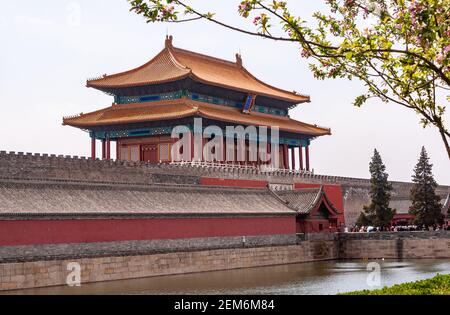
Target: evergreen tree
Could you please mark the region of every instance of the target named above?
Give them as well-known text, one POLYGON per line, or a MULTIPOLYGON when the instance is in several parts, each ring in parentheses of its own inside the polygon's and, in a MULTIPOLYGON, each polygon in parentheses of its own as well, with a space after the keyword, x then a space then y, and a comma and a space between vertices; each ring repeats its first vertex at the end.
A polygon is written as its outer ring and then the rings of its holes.
POLYGON ((414 169, 414 174, 412 178, 414 185, 411 191, 411 196, 412 204, 409 210, 410 213, 415 215, 415 224, 420 225, 427 227, 443 223, 442 206, 440 203, 440 198, 435 191, 437 184, 432 173, 432 164, 430 164, 428 155, 424 147, 422 147, 420 157, 418 162, 414 169))
POLYGON ((372 225, 372 221, 374 220, 368 218, 364 213, 365 212, 361 212, 356 222, 356 226, 358 226, 359 227, 372 225))
POLYGON ((371 198, 371 202, 368 206, 364 206, 364 210, 360 215, 358 222, 379 227, 383 229, 388 228, 396 210, 391 209, 389 205, 391 194, 392 186, 388 181, 388 175, 385 170, 385 166, 382 161, 381 156, 375 148, 374 154, 370 163, 369 168, 371 175, 371 193, 370 191, 371 198))

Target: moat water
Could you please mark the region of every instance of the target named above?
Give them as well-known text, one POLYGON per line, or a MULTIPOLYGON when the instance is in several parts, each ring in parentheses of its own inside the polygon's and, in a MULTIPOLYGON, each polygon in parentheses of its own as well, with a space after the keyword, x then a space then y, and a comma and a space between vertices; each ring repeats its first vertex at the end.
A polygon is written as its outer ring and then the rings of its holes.
POLYGON ((83 284, 79 287, 70 287, 64 286, 22 290, 7 292, 7 294, 203 294, 334 294, 356 290, 381 288, 381 287, 433 277, 438 273, 445 274, 450 274, 450 259, 420 259, 418 260, 378 260, 364 261, 360 260, 344 261, 330 261, 283 265, 201 273, 165 276, 87 284, 83 284), (367 266, 369 262, 378 262, 381 268, 379 278, 370 273, 372 269, 368 271, 367 266), (376 279, 380 279, 378 287, 376 279))

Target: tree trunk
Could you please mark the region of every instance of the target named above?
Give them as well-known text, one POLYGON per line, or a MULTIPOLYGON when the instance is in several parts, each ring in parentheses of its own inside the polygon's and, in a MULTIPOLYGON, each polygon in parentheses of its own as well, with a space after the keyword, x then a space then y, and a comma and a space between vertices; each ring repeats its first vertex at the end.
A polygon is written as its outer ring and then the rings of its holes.
POLYGON ((444 143, 445 147, 447 151, 448 157, 450 160, 450 146, 448 141, 447 136, 444 129, 440 127, 437 128, 439 128, 439 132, 444 143))

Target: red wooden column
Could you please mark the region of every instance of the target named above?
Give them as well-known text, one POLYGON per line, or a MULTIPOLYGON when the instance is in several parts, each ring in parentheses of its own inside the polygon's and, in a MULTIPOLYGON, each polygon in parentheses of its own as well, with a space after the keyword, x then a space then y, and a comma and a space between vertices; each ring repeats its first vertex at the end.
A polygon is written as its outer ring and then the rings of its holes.
POLYGON ((300 170, 304 170, 303 159, 303 148, 301 145, 299 148, 299 162, 300 170))
POLYGON ((256 166, 259 167, 257 166, 261 165, 261 160, 260 153, 261 147, 265 146, 267 149, 267 145, 265 143, 261 142, 258 139, 257 146, 257 155, 256 166))
POLYGON ((223 134, 222 139, 222 151, 223 153, 221 162, 224 164, 226 164, 227 159, 226 158, 226 152, 227 154, 226 147, 226 138, 223 134))
POLYGON ((191 163, 194 159, 194 151, 195 153, 194 148, 195 150, 194 143, 195 145, 194 137, 194 133, 192 130, 190 133, 190 144, 191 148, 190 157, 190 161, 191 163))
POLYGON ((202 140, 201 144, 202 142, 201 153, 201 161, 204 162, 206 161, 206 157, 204 153, 204 148, 208 140, 208 139, 202 137, 202 140))
POLYGON ((295 156, 295 147, 294 147, 292 148, 291 149, 291 169, 294 170, 296 169, 295 156))
POLYGON ((289 163, 288 152, 288 148, 287 144, 283 144, 283 159, 284 167, 285 169, 289 169, 289 163))
POLYGON ((306 170, 309 171, 310 171, 310 167, 309 154, 309 145, 305 147, 305 152, 306 166, 306 170))
POLYGON ((93 136, 93 138, 91 138, 91 157, 94 161, 96 158, 96 140, 93 136))
POLYGON ((231 164, 232 161, 227 158, 227 156, 229 148, 227 144, 227 139, 228 139, 225 132, 224 133, 224 158, 225 164, 231 164))
POLYGON ((102 144, 102 160, 106 159, 106 143, 105 139, 103 139, 101 140, 102 144))
MULTIPOLYGON (((270 155, 271 153, 271 143, 269 140, 267 143, 267 154, 270 155)), ((271 155, 269 159, 268 158, 266 164, 271 164, 273 160, 272 157, 271 155)))
POLYGON ((111 143, 109 138, 107 138, 106 141, 106 159, 109 160, 110 160, 111 156, 111 143))

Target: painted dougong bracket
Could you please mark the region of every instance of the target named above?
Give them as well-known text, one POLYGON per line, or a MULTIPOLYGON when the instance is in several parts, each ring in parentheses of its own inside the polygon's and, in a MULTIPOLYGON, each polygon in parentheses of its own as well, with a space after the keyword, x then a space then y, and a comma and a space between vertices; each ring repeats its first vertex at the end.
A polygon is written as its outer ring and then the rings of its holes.
POLYGON ((242 112, 248 114, 251 112, 255 104, 256 96, 256 94, 251 94, 249 95, 248 95, 243 108, 242 112))

